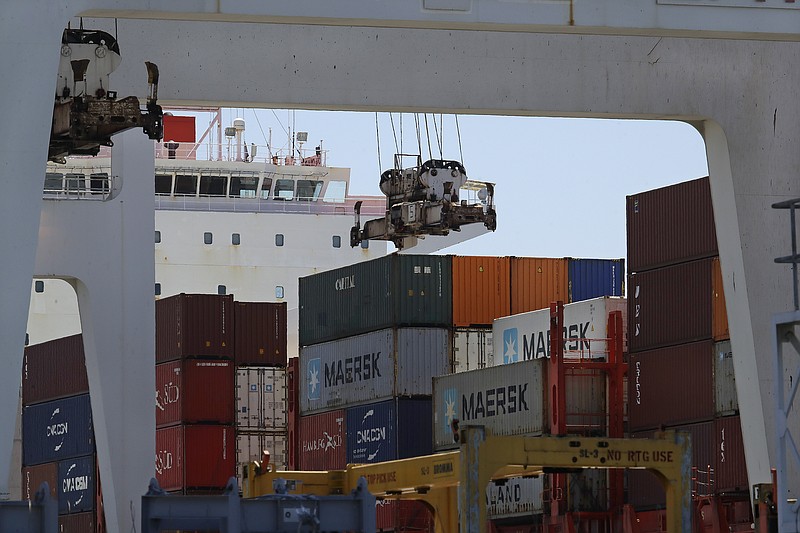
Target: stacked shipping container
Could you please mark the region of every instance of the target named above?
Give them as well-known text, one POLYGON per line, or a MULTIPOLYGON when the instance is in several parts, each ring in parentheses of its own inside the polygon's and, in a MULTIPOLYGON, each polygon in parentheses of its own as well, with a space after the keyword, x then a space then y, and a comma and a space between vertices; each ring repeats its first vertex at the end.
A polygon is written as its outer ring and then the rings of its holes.
POLYGON ((33 499, 38 488, 44 480, 49 484, 52 497, 58 501, 59 517, 59 530, 64 533, 92 533, 104 531, 104 523, 85 362, 81 334, 40 344, 26 347, 23 365, 22 388, 23 411, 22 415, 23 451, 22 489, 23 499, 33 499))
MULTIPOLYGON (((703 495, 738 493, 747 499, 747 482, 729 336, 708 178, 704 178, 627 197, 628 258, 630 270, 629 327, 630 359, 628 397, 629 430, 632 436, 647 436, 660 427, 680 429, 691 432, 697 493, 703 495)), ((632 470, 629 474, 629 501, 640 509, 664 507, 663 493, 652 474, 632 470)))

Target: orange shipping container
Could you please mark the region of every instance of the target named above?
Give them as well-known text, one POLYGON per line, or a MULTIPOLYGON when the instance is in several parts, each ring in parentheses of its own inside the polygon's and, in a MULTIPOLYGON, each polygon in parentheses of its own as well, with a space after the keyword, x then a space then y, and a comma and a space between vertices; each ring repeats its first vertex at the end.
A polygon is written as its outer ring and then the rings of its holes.
POLYGON ((715 257, 712 261, 712 325, 713 340, 717 341, 726 340, 730 338, 726 309, 722 275, 719 258, 715 257))
POLYGON ((481 325, 491 325, 493 320, 500 317, 507 316, 511 313, 510 298, 510 257, 453 256, 452 263, 453 305, 453 322, 456 327, 465 327, 481 325))
POLYGON ((561 300, 568 303, 568 260, 561 258, 541 258, 514 257, 510 258, 511 266, 511 313, 515 314, 542 309, 549 308, 551 302, 561 300))

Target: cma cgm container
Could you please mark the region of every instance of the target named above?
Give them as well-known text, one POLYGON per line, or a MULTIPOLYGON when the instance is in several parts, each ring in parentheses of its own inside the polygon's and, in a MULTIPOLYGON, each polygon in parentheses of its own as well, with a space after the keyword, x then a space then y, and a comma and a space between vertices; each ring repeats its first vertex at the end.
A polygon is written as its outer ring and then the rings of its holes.
MULTIPOLYGON (((609 312, 620 311, 623 315, 623 329, 626 323, 627 303, 624 298, 610 297, 603 297, 581 302, 566 304, 563 311, 565 347, 565 356, 602 357, 607 356, 608 346, 604 341, 608 336, 607 328, 609 312)), ((496 365, 531 359, 550 358, 550 312, 549 308, 496 319, 492 328, 494 361, 496 365)))
POLYGON ((319 414, 300 417, 299 426, 298 445, 299 449, 297 470, 328 470, 345 469, 347 462, 347 456, 346 437, 347 433, 346 414, 344 408, 319 414))
POLYGON ((547 308, 552 301, 569 301, 568 280, 568 259, 556 258, 511 257, 511 314, 517 314, 547 308))
POLYGON ((234 315, 232 295, 191 294, 181 294, 161 299, 156 301, 156 362, 164 362, 187 357, 202 357, 233 358, 234 339, 233 324, 234 315))
POLYGON ((97 478, 96 459, 95 455, 91 455, 58 462, 58 498, 59 514, 68 514, 93 511, 99 496, 97 478))
POLYGON ((627 254, 629 270, 637 273, 665 266, 714 256, 718 253, 709 181, 707 177, 629 196, 626 200, 627 240, 627 254))
POLYGON ((630 351, 635 352, 712 338, 712 308, 711 259, 699 260, 631 275, 629 285, 630 294, 628 299, 629 341, 630 351))
POLYGON ((89 394, 87 394, 24 407, 22 415, 23 447, 23 465, 28 466, 92 454, 95 450, 89 394))
POLYGON ((568 258, 569 302, 576 302, 606 296, 624 296, 625 264, 624 259, 584 259, 568 258))
POLYGON ((286 366, 287 360, 287 305, 284 301, 280 303, 262 302, 238 302, 234 303, 234 356, 237 366, 250 366, 263 365, 286 366))
POLYGON ((718 416, 729 416, 738 413, 739 409, 734 368, 733 355, 730 340, 714 343, 712 356, 714 363, 715 399, 715 414, 718 416))
POLYGON ((180 425, 156 430, 156 454, 155 463, 156 477, 162 489, 168 491, 187 489, 221 489, 225 487, 229 478, 235 475, 236 456, 235 447, 235 432, 233 426, 213 425, 180 425))
POLYGON ((299 282, 299 339, 301 347, 395 326, 452 326, 452 257, 448 256, 392 254, 378 259, 367 261, 301 278, 299 282))
POLYGON ((391 328, 326 343, 301 348, 300 363, 305 378, 300 385, 300 413, 305 414, 400 396, 431 395, 431 377, 449 373, 450 339, 450 330, 442 328, 391 328))
POLYGON ((231 425, 234 421, 234 365, 232 361, 220 359, 185 359, 156 365, 156 427, 163 427, 179 424, 205 422, 231 425))
POLYGON ((432 454, 431 439, 431 399, 415 399, 399 398, 386 401, 347 409, 347 463, 375 463, 432 454))
POLYGON ((286 379, 287 373, 284 368, 268 367, 238 367, 236 371, 236 423, 238 431, 262 431, 287 432, 287 394, 286 379))
POLYGON ((287 434, 249 433, 237 432, 236 439, 236 475, 239 488, 243 488, 243 470, 251 461, 263 461, 263 451, 269 451, 269 463, 272 469, 282 471, 287 469, 287 434))
POLYGON ((82 335, 79 334, 59 339, 26 347, 24 353, 22 376, 22 396, 23 406, 88 393, 89 389, 85 363, 82 335))
POLYGON ((492 327, 474 327, 472 328, 455 328, 453 332, 452 344, 451 369, 452 373, 467 371, 494 366, 494 353, 492 327))
POLYGON ((708 420, 714 418, 714 378, 713 343, 709 340, 631 354, 628 373, 628 419, 631 432, 708 420))
POLYGON ((535 514, 542 514, 544 510, 543 502, 544 476, 540 475, 536 477, 518 477, 506 479, 502 482, 492 481, 486 486, 487 514, 488 519, 499 519, 524 514, 528 515, 535 514))
POLYGON ((453 300, 453 325, 460 327, 491 325, 493 319, 511 314, 510 297, 510 257, 462 256, 452 256, 453 300))
POLYGON ((439 376, 433 379, 433 437, 434 449, 438 451, 458 447, 453 438, 452 421, 457 418, 462 424, 483 424, 493 435, 541 435, 548 427, 543 406, 545 361, 533 360, 455 374, 439 376))

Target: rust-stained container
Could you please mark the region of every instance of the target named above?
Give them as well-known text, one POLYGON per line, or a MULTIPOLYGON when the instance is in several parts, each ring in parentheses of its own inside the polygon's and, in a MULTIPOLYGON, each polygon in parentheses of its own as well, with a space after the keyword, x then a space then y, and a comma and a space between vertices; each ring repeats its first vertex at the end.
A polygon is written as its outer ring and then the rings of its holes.
MULTIPOLYGON (((717 446, 713 421, 701 423, 674 427, 669 429, 688 432, 691 438, 693 476, 703 484, 707 478, 706 472, 715 467, 715 450, 717 446)), ((663 508, 666 503, 664 491, 654 474, 646 470, 630 469, 626 471, 628 478, 628 503, 632 504, 637 510, 646 509, 663 508)), ((631 432, 631 438, 652 438, 653 432, 631 432)), ((699 485, 695 482, 695 488, 701 491, 706 490, 703 485, 699 485)))
POLYGON ((34 500, 37 492, 40 486, 43 482, 47 482, 50 490, 50 495, 54 501, 58 501, 58 462, 52 462, 34 466, 22 468, 21 483, 21 492, 23 500, 34 500))
POLYGON ((718 254, 710 187, 707 177, 628 196, 626 200, 627 238, 627 251, 629 272, 642 272, 652 269, 702 258, 708 258, 718 254))
POLYGON ((714 341, 721 341, 729 339, 730 335, 724 294, 722 273, 719 258, 716 257, 712 259, 712 332, 714 341))
POLYGON ((156 365, 156 427, 166 427, 172 425, 202 422, 207 423, 230 424, 234 423, 235 406, 234 401, 234 362, 223 359, 185 359, 156 365))
POLYGON ((464 256, 453 256, 452 263, 453 324, 457 327, 490 326, 494 319, 511 314, 510 295, 510 257, 464 256))
POLYGON ((347 433, 346 413, 343 409, 318 414, 300 417, 298 443, 299 447, 298 464, 298 470, 325 470, 344 469, 347 461, 346 431, 347 433))
POLYGON ((234 314, 233 295, 189 294, 181 294, 161 299, 156 301, 156 362, 163 362, 190 357, 234 358, 234 337, 233 324, 234 314))
POLYGON ((510 257, 511 270, 511 314, 515 314, 542 309, 549 308, 551 302, 560 300, 566 303, 569 299, 568 259, 562 258, 510 257))
POLYGON ((57 399, 88 393, 89 389, 85 363, 82 335, 79 334, 31 346, 25 347, 22 375, 22 401, 25 406, 57 399))
POLYGON ((96 512, 85 512, 59 516, 58 521, 59 533, 102 533, 104 530, 96 512))
POLYGON ((633 354, 630 355, 628 374, 629 383, 628 416, 630 432, 709 420, 713 419, 715 410, 712 341, 708 340, 633 354))
POLYGON ((712 306, 711 259, 703 259, 631 275, 629 284, 628 315, 629 348, 632 353, 661 347, 675 345, 712 338, 712 306))
POLYGON ((714 422, 714 428, 716 435, 716 465, 714 487, 715 493, 743 492, 748 495, 749 488, 741 426, 740 416, 717 418, 714 422))
POLYGON ((256 366, 260 365, 275 366, 287 366, 287 305, 284 301, 279 303, 265 302, 236 302, 234 304, 234 329, 235 333, 234 356, 237 366, 256 366))
POLYGON ((737 414, 739 410, 738 397, 736 387, 733 354, 730 340, 714 343, 712 356, 714 360, 715 404, 715 414, 719 417, 737 414))
POLYGON ((229 478, 235 475, 236 455, 235 432, 233 426, 215 425, 180 425, 156 430, 156 452, 155 463, 156 477, 162 489, 169 491, 185 489, 221 489, 225 487, 229 478))

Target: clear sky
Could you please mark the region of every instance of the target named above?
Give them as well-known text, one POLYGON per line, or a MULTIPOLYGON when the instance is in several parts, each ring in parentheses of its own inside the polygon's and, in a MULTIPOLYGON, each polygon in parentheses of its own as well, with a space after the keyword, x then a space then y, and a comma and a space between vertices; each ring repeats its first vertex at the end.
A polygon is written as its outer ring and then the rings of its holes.
MULTIPOLYGON (((428 137, 435 158, 461 160, 470 179, 495 182, 498 230, 447 249, 448 253, 471 255, 509 255, 548 257, 625 258, 625 196, 708 175, 703 139, 693 127, 682 122, 511 117, 459 115, 458 119, 459 138, 454 115, 436 116, 436 129, 433 115, 428 114, 427 134, 423 115, 419 117, 424 159, 428 154, 428 137), (436 139, 443 138, 441 157, 436 139)), ((287 128, 308 132, 307 149, 321 143, 328 152, 328 166, 351 167, 351 195, 381 195, 378 185, 380 172, 392 166, 393 155, 402 142, 403 153, 419 153, 414 114, 402 114, 402 138, 399 114, 393 114, 394 129, 388 113, 379 113, 377 128, 375 113, 296 111, 293 116, 286 110, 225 110, 223 114, 223 126, 230 125, 237 115, 246 120, 245 142, 263 145, 271 127, 273 147, 287 147, 287 128), (378 140, 380 144, 380 166, 378 162, 378 140)), ((202 132, 207 124, 203 115, 198 115, 197 129, 202 132)))

